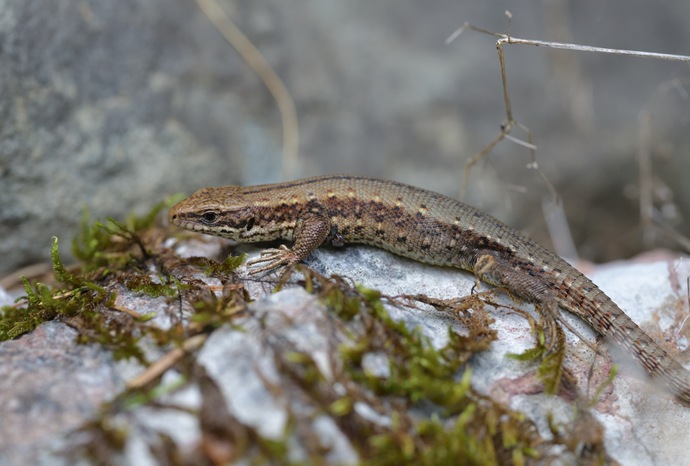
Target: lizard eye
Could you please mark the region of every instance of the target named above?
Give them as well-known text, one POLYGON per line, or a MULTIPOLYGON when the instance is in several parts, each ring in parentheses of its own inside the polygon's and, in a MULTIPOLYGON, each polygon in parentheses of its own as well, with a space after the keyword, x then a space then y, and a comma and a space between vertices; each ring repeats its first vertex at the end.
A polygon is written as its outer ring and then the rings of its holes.
POLYGON ((212 224, 216 222, 218 218, 218 214, 216 212, 211 211, 207 212, 206 212, 201 216, 204 223, 212 224))

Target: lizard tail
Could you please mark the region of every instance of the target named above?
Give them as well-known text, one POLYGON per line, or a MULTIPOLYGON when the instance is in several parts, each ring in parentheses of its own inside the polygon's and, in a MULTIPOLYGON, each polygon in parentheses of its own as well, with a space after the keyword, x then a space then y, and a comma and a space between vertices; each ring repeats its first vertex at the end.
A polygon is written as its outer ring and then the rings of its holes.
POLYGON ((653 378, 661 379, 677 398, 690 405, 690 372, 685 368, 649 337, 632 319, 589 279, 559 259, 553 259, 560 261, 559 267, 565 272, 557 281, 542 270, 534 269, 517 270, 509 266, 491 251, 486 251, 479 255, 474 270, 482 280, 494 285, 507 287, 523 298, 557 312, 557 308, 561 307, 584 320, 603 336, 611 339, 630 352, 653 378))
POLYGON ((674 395, 685 403, 690 404, 690 372, 646 334, 634 321, 602 291, 590 282, 591 287, 583 300, 576 304, 566 300, 558 302, 563 307, 586 320, 597 332, 606 337, 611 339, 631 353, 653 378, 662 380, 674 395))

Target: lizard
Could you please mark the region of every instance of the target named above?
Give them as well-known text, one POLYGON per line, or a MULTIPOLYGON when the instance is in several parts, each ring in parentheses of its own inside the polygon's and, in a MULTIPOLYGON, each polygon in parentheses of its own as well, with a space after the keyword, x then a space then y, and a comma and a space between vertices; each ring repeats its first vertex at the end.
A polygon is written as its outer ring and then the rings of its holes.
POLYGON ((247 263, 251 273, 265 273, 303 261, 321 245, 343 246, 347 243, 369 245, 427 264, 457 268, 471 272, 488 284, 506 289, 521 299, 536 304, 556 317, 560 307, 583 319, 599 334, 613 341, 631 353, 652 377, 661 379, 675 396, 690 405, 690 372, 649 337, 629 316, 589 279, 559 256, 488 214, 447 196, 398 182, 348 175, 326 175, 288 182, 250 186, 204 187, 169 209, 169 221, 174 225, 194 232, 225 237, 243 243, 282 240, 293 243, 292 247, 269 248, 262 251, 259 257, 247 263))

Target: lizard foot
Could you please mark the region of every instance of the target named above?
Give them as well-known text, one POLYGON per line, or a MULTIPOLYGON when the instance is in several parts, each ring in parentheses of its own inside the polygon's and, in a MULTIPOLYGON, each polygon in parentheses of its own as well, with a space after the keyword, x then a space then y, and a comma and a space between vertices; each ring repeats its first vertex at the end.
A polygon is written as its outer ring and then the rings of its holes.
POLYGON ((266 272, 270 272, 280 267, 290 265, 300 262, 291 249, 284 245, 282 245, 278 248, 265 249, 260 253, 260 257, 249 261, 245 264, 249 267, 249 274, 254 275, 266 272), (258 267, 253 267, 256 265, 266 263, 265 265, 258 267))

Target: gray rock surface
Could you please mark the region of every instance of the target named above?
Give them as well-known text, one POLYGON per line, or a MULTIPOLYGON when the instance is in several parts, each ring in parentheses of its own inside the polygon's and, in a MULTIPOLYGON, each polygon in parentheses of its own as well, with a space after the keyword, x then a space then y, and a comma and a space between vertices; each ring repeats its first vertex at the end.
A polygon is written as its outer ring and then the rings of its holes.
MULTIPOLYGON (((95 345, 76 346, 73 331, 61 323, 48 323, 17 340, 0 343, 0 417, 6 422, 0 423, 0 464, 69 464, 69 460, 55 453, 76 439, 66 434, 93 417, 101 403, 113 398, 139 369, 130 364, 114 363, 109 353, 95 345)), ((302 351, 311 355, 325 377, 333 371, 327 355, 339 342, 333 320, 313 296, 299 288, 287 289, 256 301, 243 332, 225 326, 212 334, 198 354, 198 361, 217 384, 231 414, 269 438, 280 438, 289 410, 293 413, 310 408, 303 400, 285 395, 290 392, 275 389, 291 382, 277 377, 274 352, 302 351)), ((596 418, 605 426, 605 444, 611 456, 625 465, 683 464, 690 411, 650 383, 634 364, 622 357, 620 374, 611 389, 603 392, 595 409, 596 418)), ((658 341, 669 341, 687 353, 687 331, 682 327, 688 314, 687 285, 690 263, 686 257, 613 264, 589 270, 593 279, 658 341)), ((518 362, 505 357, 532 347, 535 341, 525 320, 502 306, 492 312, 499 337, 492 347, 472 360, 474 386, 480 391, 505 402, 530 416, 545 434, 548 429, 545 415, 553 413, 557 422, 569 422, 573 408, 563 400, 542 394, 532 364, 518 362)), ((338 274, 391 296, 403 293, 423 293, 436 298, 450 298, 467 295, 475 279, 464 272, 426 266, 370 248, 352 247, 341 250, 318 250, 307 263, 317 271, 338 274)), ((129 439, 123 460, 126 464, 156 464, 147 443, 153 433, 164 433, 176 440, 181 449, 193 447, 200 434, 198 423, 188 412, 140 407, 118 421, 128 426, 129 439)), ((459 323, 431 309, 388 307, 390 314, 410 327, 419 327, 438 348, 446 341, 448 324, 461 333, 459 323)), ((601 382, 611 364, 608 357, 594 357, 593 351, 568 331, 569 351, 566 366, 579 378, 581 390, 587 389, 587 378, 593 365, 593 385, 601 382)), ((331 447, 328 461, 353 464, 356 456, 343 434, 326 416, 315 417, 314 429, 323 444, 331 447)), ((189 388, 161 396, 159 404, 197 409, 201 400, 197 389, 189 388)), ((252 297, 270 294, 270 286, 256 282, 245 282, 252 297)), ((589 341, 593 341, 593 332, 575 318, 566 319, 589 341)), ((373 357, 366 363, 374 373, 385 372, 386 362, 373 357)), ((173 386, 180 375, 174 370, 169 370, 160 386, 173 386)), ((301 459, 299 444, 293 444, 292 459, 301 459)), ((136 311, 149 312, 142 301, 136 311)), ((154 299, 151 310, 160 308, 154 299)))
POLYGON ((124 380, 114 366, 113 356, 99 345, 80 345, 75 342, 77 332, 61 323, 48 322, 19 339, 0 343, 0 415, 2 421, 0 444, 0 465, 32 464, 53 464, 57 459, 55 455, 68 450, 69 444, 67 435, 97 414, 100 405, 114 396, 124 388, 124 380))
MULTIPOLYGON (((102 0, 0 0, 0 262, 0 275, 45 258, 53 234, 68 240, 74 236, 84 206, 96 216, 121 217, 132 210, 144 211, 168 195, 209 185, 283 180, 280 122, 276 106, 263 85, 191 1, 130 0, 125 3, 102 0)), ((686 0, 657 3, 617 0, 593 4, 560 1, 496 2, 401 0, 397 2, 316 0, 302 2, 225 0, 221 4, 282 77, 295 100, 301 124, 301 158, 293 176, 347 172, 398 179, 453 195, 457 194, 463 162, 494 138, 504 115, 494 38, 468 33, 449 46, 443 42, 465 20, 499 32, 505 29, 504 9, 513 11, 512 33, 521 37, 688 54, 690 5, 686 0)), ((670 156, 656 166, 682 212, 688 209, 687 157, 674 157, 690 148, 687 106, 676 105, 687 90, 687 68, 672 63, 598 55, 566 53, 516 46, 508 50, 508 68, 515 115, 535 132, 542 168, 561 191, 585 257, 611 258, 625 256, 640 237, 622 234, 638 223, 634 189, 625 190, 634 200, 623 197, 623 187, 637 184, 634 159, 638 142, 638 112, 650 108, 653 118, 652 153, 670 156)), ((541 226, 540 209, 535 208, 545 191, 533 172, 524 168, 529 158, 522 147, 506 143, 497 148, 493 168, 475 171, 469 199, 517 226, 541 226)))

